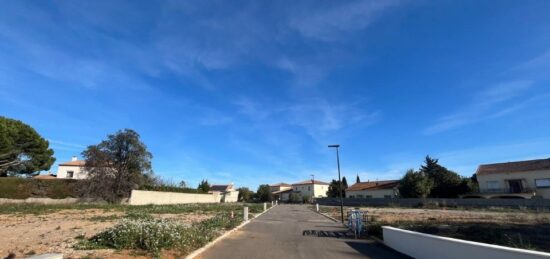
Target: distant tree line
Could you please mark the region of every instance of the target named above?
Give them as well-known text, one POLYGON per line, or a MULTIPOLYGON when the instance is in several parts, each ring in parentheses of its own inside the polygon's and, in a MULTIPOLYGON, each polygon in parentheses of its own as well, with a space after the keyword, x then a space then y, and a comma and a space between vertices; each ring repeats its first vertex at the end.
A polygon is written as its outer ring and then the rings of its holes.
POLYGON ((428 197, 433 198, 456 198, 463 194, 469 193, 477 190, 477 181, 475 174, 471 177, 463 177, 456 173, 440 165, 438 159, 431 158, 430 156, 426 156, 424 163, 416 172, 414 169, 409 169, 400 181, 399 186, 399 192, 401 197, 408 198, 424 198, 428 197))

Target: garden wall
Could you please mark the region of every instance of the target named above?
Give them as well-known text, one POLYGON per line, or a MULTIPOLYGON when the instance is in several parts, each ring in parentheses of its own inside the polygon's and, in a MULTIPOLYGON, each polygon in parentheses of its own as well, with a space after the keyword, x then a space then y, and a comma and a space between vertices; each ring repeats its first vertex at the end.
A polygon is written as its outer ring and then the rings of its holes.
POLYGON ((550 253, 540 252, 494 245, 457 239, 432 235, 396 228, 383 226, 383 238, 386 245, 397 251, 415 258, 434 259, 444 258, 449 259, 478 258, 494 258, 505 259, 526 258, 524 259, 546 258, 550 257, 550 253))
POLYGON ((198 203, 219 203, 221 199, 220 195, 218 193, 208 194, 181 193, 171 192, 143 191, 145 190, 132 190, 131 196, 129 202, 130 205, 140 205, 153 204, 157 205, 168 204, 175 204, 198 203))
MULTIPOLYGON (((416 207, 427 206, 450 207, 491 207, 526 208, 537 209, 539 208, 550 209, 550 199, 445 199, 429 198, 425 199, 417 198, 370 198, 366 199, 356 198, 344 198, 344 206, 370 206, 375 207, 379 206, 416 207)), ((341 201, 337 198, 316 198, 316 202, 321 205, 334 206, 339 206, 341 201)))

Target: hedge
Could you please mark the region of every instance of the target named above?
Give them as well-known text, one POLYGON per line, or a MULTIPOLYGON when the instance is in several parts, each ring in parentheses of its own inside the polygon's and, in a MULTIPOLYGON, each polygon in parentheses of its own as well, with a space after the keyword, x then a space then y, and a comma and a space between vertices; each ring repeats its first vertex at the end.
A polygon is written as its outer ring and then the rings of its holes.
POLYGON ((70 197, 78 197, 76 188, 77 180, 71 179, 39 179, 12 177, 0 177, 0 198, 19 199, 24 199, 34 197, 60 199, 70 197))

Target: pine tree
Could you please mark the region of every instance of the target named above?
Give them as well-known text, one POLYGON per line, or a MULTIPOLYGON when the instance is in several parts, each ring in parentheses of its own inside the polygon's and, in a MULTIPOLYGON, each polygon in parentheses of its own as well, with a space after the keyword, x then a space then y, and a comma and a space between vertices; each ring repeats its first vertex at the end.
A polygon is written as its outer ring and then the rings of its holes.
POLYGON ((210 190, 210 185, 207 180, 202 180, 198 186, 198 190, 203 192, 206 193, 210 190))

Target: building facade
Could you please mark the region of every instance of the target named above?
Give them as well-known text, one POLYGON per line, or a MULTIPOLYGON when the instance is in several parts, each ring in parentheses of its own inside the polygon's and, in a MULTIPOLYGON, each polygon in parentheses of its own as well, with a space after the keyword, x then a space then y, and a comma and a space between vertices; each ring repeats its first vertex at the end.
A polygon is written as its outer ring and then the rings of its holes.
POLYGON ((480 165, 476 171, 476 175, 479 186, 479 197, 486 198, 539 198, 550 199, 550 159, 539 159, 535 160, 490 164, 480 165))
POLYGON ((83 160, 78 160, 76 156, 73 156, 71 160, 72 161, 65 162, 58 165, 57 178, 66 179, 85 179, 87 178, 87 174, 85 168, 84 170, 85 161, 83 160))
POLYGON ((272 193, 286 190, 290 189, 293 187, 289 184, 285 183, 276 183, 278 184, 273 184, 269 186, 272 193))
POLYGON ((314 180, 308 180, 304 181, 292 184, 292 188, 293 192, 298 193, 303 197, 308 196, 306 197, 316 198, 327 197, 327 193, 329 185, 330 184, 325 182, 314 180))
POLYGON ((220 198, 220 202, 238 202, 238 195, 239 191, 234 189, 234 185, 233 184, 230 184, 226 185, 211 185, 210 188, 209 193, 216 194, 218 194, 220 198))
POLYGON ((398 188, 399 180, 387 180, 385 181, 374 181, 362 182, 356 183, 348 188, 347 188, 345 192, 346 198, 395 198, 399 197, 399 193, 398 188))

